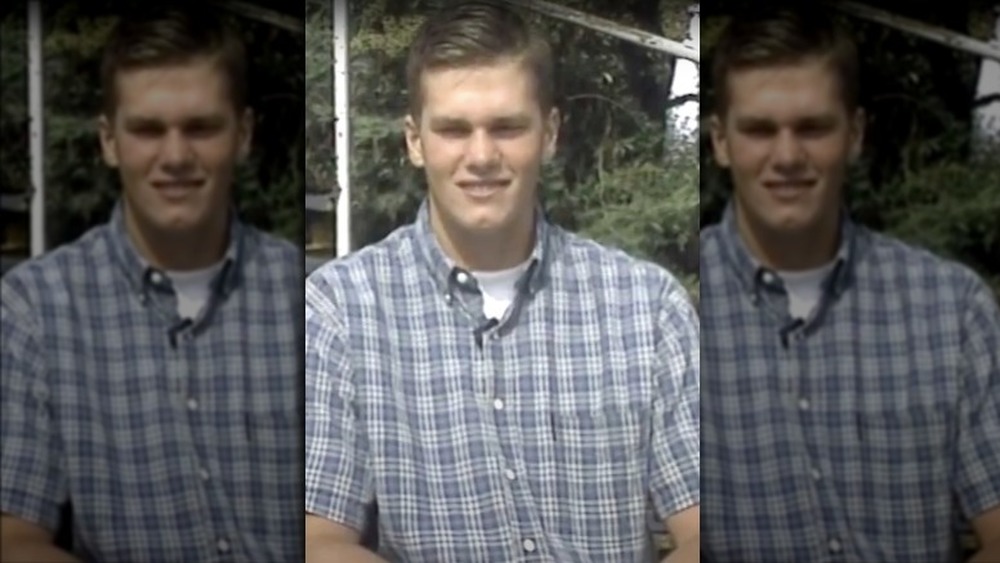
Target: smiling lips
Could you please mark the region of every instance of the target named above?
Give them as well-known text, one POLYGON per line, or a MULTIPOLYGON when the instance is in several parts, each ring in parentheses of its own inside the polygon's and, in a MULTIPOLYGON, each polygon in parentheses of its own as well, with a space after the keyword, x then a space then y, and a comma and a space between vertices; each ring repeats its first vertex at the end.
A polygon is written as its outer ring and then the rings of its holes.
POLYGON ((456 183, 464 192, 473 197, 488 197, 500 191, 510 185, 510 180, 478 180, 474 181, 461 181, 456 183))
POLYGON ((155 181, 151 182, 154 189, 168 199, 176 199, 183 198, 204 185, 205 181, 201 180, 190 179, 188 180, 177 180, 155 181))
POLYGON ((814 187, 818 182, 814 179, 806 180, 788 180, 764 181, 763 186, 773 195, 779 199, 787 199, 796 198, 807 192, 810 188, 814 187))

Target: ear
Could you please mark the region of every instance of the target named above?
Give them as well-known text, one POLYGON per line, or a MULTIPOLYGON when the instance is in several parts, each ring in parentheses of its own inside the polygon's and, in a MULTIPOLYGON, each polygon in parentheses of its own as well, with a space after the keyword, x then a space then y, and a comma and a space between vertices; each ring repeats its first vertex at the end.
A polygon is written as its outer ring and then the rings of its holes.
POLYGON ((420 127, 418 122, 411 114, 407 114, 404 121, 404 132, 407 146, 409 161, 416 167, 421 169, 424 165, 424 161, 422 143, 420 136, 420 127))
POLYGON ((729 168, 730 164, 728 141, 723 120, 718 114, 713 114, 710 119, 710 131, 713 149, 713 154, 716 162, 720 167, 729 168))
POLYGON ((862 107, 855 110, 851 125, 851 133, 850 161, 854 163, 860 156, 862 151, 864 136, 866 116, 862 107))
POLYGON ((109 119, 107 115, 103 113, 98 117, 98 127, 99 137, 103 159, 107 166, 113 168, 117 168, 119 163, 118 159, 116 138, 114 134, 113 117, 109 119))
POLYGON ((239 128, 239 141, 238 158, 240 162, 245 161, 249 154, 252 144, 254 125, 254 114, 251 108, 247 107, 244 111, 240 119, 239 128))
POLYGON ((553 107, 550 111, 545 123, 544 124, 545 129, 544 148, 544 160, 549 161, 554 157, 556 149, 560 124, 560 114, 557 108, 553 107))

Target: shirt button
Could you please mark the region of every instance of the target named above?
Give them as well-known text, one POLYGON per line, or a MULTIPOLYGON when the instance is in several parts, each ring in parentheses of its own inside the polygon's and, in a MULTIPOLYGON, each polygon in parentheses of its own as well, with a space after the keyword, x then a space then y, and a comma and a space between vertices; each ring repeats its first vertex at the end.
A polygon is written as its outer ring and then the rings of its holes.
POLYGON ((536 548, 535 542, 532 539, 528 538, 523 540, 522 544, 523 548, 526 552, 534 552, 536 548))
POLYGON ((199 469, 199 474, 200 478, 204 481, 208 481, 210 478, 210 474, 206 468, 203 467, 199 469))
POLYGON ((804 411, 809 410, 810 406, 810 403, 808 399, 804 398, 800 398, 798 404, 799 408, 804 411))
POLYGON ((820 471, 816 468, 812 468, 811 473, 812 478, 816 481, 820 481, 822 479, 822 475, 820 471))
POLYGON ((775 279, 774 275, 770 272, 766 270, 763 274, 762 279, 765 284, 770 285, 774 283, 775 279))
POLYGON ((457 272, 456 280, 459 284, 464 285, 468 282, 468 275, 464 272, 459 272, 458 274, 457 272))
POLYGON ((504 406, 504 403, 502 399, 498 398, 496 398, 493 403, 495 410, 503 410, 504 406))
POLYGON ((151 274, 150 278, 151 282, 155 285, 160 285, 163 281, 163 277, 159 272, 155 271, 151 274))
POLYGON ((189 398, 187 401, 187 405, 188 409, 193 411, 198 409, 198 402, 197 400, 193 398, 189 398))
POLYGON ((515 480, 516 476, 515 472, 514 471, 510 469, 505 469, 504 474, 507 479, 511 481, 515 480))
POLYGON ((838 539, 834 538, 828 542, 828 548, 831 553, 839 553, 842 549, 841 543, 838 539))
POLYGON ((217 548, 220 553, 228 553, 230 549, 230 545, 228 541, 224 538, 220 538, 217 542, 217 548))

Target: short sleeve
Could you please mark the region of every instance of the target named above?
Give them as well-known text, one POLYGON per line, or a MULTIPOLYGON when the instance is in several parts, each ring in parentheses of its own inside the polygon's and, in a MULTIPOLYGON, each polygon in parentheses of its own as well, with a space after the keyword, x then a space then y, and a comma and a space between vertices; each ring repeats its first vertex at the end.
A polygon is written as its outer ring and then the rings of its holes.
POLYGON ((963 389, 959 411, 958 434, 955 464, 955 492, 966 516, 972 518, 988 509, 1000 505, 1000 312, 992 294, 985 284, 978 283, 963 319, 963 337, 962 360, 964 367, 963 389))
POLYGON ((18 288, 9 283, 8 278, 0 282, 0 325, 2 385, 0 416, 2 427, 0 431, 0 511, 40 525, 54 532, 58 526, 61 506, 68 498, 57 427, 53 420, 50 389, 46 377, 38 321, 28 302, 18 288))
POLYGON ((649 463, 650 477, 650 493, 655 515, 660 523, 675 513, 700 503, 700 375, 699 320, 689 298, 680 285, 675 282, 665 288, 658 323, 657 374, 659 387, 653 402, 652 438, 649 463))
POLYGON ((345 326, 332 297, 332 290, 317 273, 306 280, 305 330, 305 511, 358 530, 363 530, 367 508, 374 498, 368 466, 368 450, 367 441, 355 407, 356 392, 353 384, 345 326))

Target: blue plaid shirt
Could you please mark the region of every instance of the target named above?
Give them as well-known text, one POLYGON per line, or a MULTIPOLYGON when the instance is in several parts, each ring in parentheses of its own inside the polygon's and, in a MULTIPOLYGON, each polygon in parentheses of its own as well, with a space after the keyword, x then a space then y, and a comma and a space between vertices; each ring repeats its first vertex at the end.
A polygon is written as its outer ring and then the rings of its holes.
POLYGON ((740 240, 730 207, 721 224, 704 230, 701 237, 702 353, 706 368, 704 399, 702 545, 707 560, 718 562, 945 562, 957 560, 957 524, 1000 503, 1000 316, 991 291, 970 270, 844 220, 838 263, 826 280, 820 307, 802 326, 796 327, 789 315, 787 295, 777 275, 756 265, 740 240))
POLYGON ((109 224, 95 228, 76 241, 15 269, 2 278, 2 439, 0 509, 53 530, 58 525, 60 504, 69 501, 73 510, 74 552, 88 560, 118 562, 299 561, 302 557, 301 466, 300 348, 302 259, 296 247, 234 221, 225 267, 215 280, 213 294, 204 313, 190 326, 180 330, 175 295, 166 276, 146 266, 127 239, 119 206, 109 224))
POLYGON ((698 321, 684 289, 662 268, 602 247, 539 220, 531 265, 518 283, 518 296, 499 324, 488 323, 482 312, 482 297, 473 277, 449 265, 430 231, 426 202, 415 224, 401 228, 381 242, 322 267, 308 278, 306 288, 306 511, 361 530, 367 506, 378 503, 380 553, 394 562, 651 561, 650 517, 660 520, 699 501, 699 388, 698 321))

